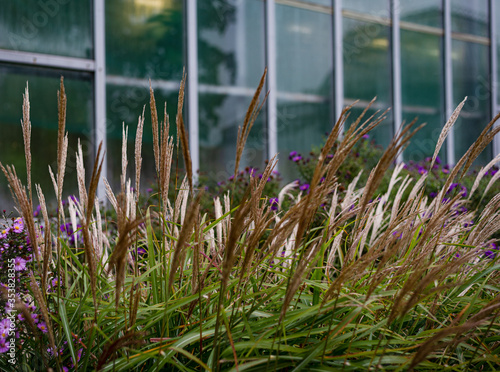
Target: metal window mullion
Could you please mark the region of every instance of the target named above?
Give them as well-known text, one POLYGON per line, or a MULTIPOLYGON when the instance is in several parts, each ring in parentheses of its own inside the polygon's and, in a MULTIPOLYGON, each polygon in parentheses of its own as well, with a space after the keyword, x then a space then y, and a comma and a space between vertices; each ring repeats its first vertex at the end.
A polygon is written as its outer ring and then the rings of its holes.
MULTIPOLYGON (((443 0, 444 32, 444 80, 445 102, 445 107, 446 121, 450 117, 453 111, 453 87, 452 60, 451 55, 452 49, 451 26, 451 0, 443 0)), ((455 165, 454 146, 454 129, 453 127, 448 136, 446 142, 447 163, 451 165, 455 165)))
MULTIPOLYGON (((334 111, 335 119, 338 120, 342 112, 344 105, 344 80, 343 57, 343 31, 342 8, 342 0, 333 0, 334 9, 333 9, 334 47, 333 54, 334 52, 334 111)), ((340 136, 343 137, 344 127, 340 128, 340 136)))
POLYGON ((93 72, 95 69, 95 64, 94 60, 81 58, 61 56, 30 52, 0 49, 0 62, 16 63, 37 66, 56 68, 80 71, 88 71, 93 72))
POLYGON ((278 136, 277 113, 277 86, 276 67, 277 63, 276 50, 276 28, 275 5, 274 0, 267 0, 266 3, 265 15, 266 25, 266 54, 267 76, 267 86, 269 94, 267 100, 267 128, 268 152, 267 156, 270 158, 278 153, 278 136))
POLYGON ((196 177, 197 172, 200 168, 199 133, 199 121, 198 72, 198 56, 197 33, 197 0, 188 0, 186 8, 186 20, 187 24, 185 28, 187 36, 187 111, 187 116, 189 135, 189 144, 191 155, 192 165, 194 172, 194 177, 196 177))
MULTIPOLYGON (((95 150, 97 154, 97 148, 102 142, 102 151, 104 158, 102 165, 101 180, 105 177, 108 178, 107 169, 106 134, 106 96, 105 43, 105 0, 94 0, 94 61, 95 65, 94 76, 94 83, 95 133, 93 140, 95 141, 95 150)), ((106 196, 104 183, 102 181, 98 184, 97 195, 101 202, 105 202, 106 196)))
MULTIPOLYGON (((498 87, 498 80, 497 69, 498 65, 497 54, 497 38, 495 26, 497 21, 495 17, 496 13, 496 0, 490 0, 489 5, 490 38, 490 67, 491 75, 490 73, 491 105, 491 117, 493 118, 498 112, 498 95, 497 91, 498 87)), ((500 153, 500 136, 496 135, 493 141, 493 158, 500 153)), ((497 120, 495 127, 499 126, 500 124, 497 120)))
MULTIPOLYGON (((391 0, 392 39, 392 46, 391 50, 392 58, 392 78, 393 100, 393 122, 394 134, 399 133, 402 123, 402 103, 401 80, 401 56, 400 27, 400 7, 399 0, 391 0)), ((397 159, 398 163, 403 161, 403 154, 399 153, 397 159)))

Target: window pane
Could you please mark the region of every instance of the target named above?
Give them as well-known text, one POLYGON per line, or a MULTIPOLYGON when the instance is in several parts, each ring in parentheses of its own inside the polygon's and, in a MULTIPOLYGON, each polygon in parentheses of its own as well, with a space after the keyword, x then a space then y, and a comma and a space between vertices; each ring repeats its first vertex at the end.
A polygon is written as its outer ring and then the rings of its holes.
MULTIPOLYGON (((392 106, 392 94, 391 59, 389 51, 389 27, 379 24, 344 18, 343 22, 344 32, 344 48, 343 52, 344 66, 344 85, 345 105, 349 104, 356 100, 361 100, 357 107, 363 107, 376 96, 377 100, 375 107, 383 111, 392 106)), ((380 145, 388 144, 392 136, 392 126, 389 122, 391 115, 390 112, 388 118, 372 131, 371 137, 380 145)), ((353 111, 352 118, 358 117, 353 111)))
MULTIPOLYGON (((418 125, 424 122, 428 124, 415 135, 404 153, 405 160, 419 161, 433 154, 444 120, 442 57, 442 44, 440 36, 411 31, 401 30, 401 64, 403 118, 407 123, 418 117, 418 125)), ((441 156, 445 153, 443 148, 441 156)), ((442 157, 443 162, 447 160, 442 157)))
MULTIPOLYGON (((139 117, 142 113, 143 107, 145 106, 145 117, 142 146, 141 189, 146 190, 155 182, 156 170, 153 149, 153 140, 150 107, 149 83, 145 81, 143 85, 130 86, 107 84, 107 153, 114 156, 107 156, 108 166, 108 179, 114 190, 120 190, 122 135, 123 122, 128 128, 128 175, 135 183, 135 166, 134 155, 136 131, 139 117)), ((177 108, 178 91, 156 88, 153 81, 153 87, 155 91, 155 98, 159 121, 164 121, 164 105, 167 101, 167 112, 170 118, 170 135, 176 135, 176 127, 175 120, 177 108)))
POLYGON ((88 0, 75 1, 61 0, 46 0, 42 1, 36 0, 3 0, 0 13, 0 48, 6 49, 84 58, 93 58, 93 49, 91 13, 91 7, 92 1, 88 0))
MULTIPOLYGON (((256 88, 265 69, 265 3, 261 0, 223 0, 218 2, 198 1, 198 34, 199 97, 199 134, 201 171, 211 178, 221 181, 226 180, 234 173, 238 127, 243 125, 246 112, 256 88)), ((266 152, 267 136, 265 132, 266 115, 264 109, 258 117, 250 133, 239 168, 249 166, 263 168, 266 152)))
POLYGON ((442 28, 442 21, 443 17, 442 12, 442 2, 439 0, 422 0, 418 1, 410 0, 400 0, 401 21, 409 22, 434 27, 442 28))
POLYGON ((330 93, 333 66, 332 37, 332 19, 331 15, 278 4, 276 8, 277 58, 277 66, 279 66, 277 74, 278 91, 282 91, 325 95, 330 93))
POLYGON ((334 126, 331 120, 331 108, 328 101, 315 103, 313 102, 302 102, 282 100, 278 100, 277 115, 277 125, 279 145, 280 171, 283 177, 286 181, 290 181, 298 176, 296 167, 288 158, 290 152, 296 151, 306 158, 314 147, 318 147, 323 144, 324 140, 334 126))
MULTIPOLYGON (((64 198, 70 194, 77 194, 76 169, 76 156, 78 138, 80 138, 84 155, 86 162, 87 174, 91 173, 90 164, 94 154, 93 129, 93 87, 90 74, 38 68, 32 68, 4 65, 0 65, 0 99, 2 106, 0 113, 0 161, 4 164, 13 164, 22 182, 26 185, 26 171, 23 139, 20 121, 22 117, 22 103, 24 90, 28 80, 32 129, 31 141, 32 167, 32 184, 40 184, 48 202, 55 200, 54 191, 48 170, 49 164, 55 173, 57 169, 57 131, 58 127, 57 98, 61 75, 64 74, 67 99, 67 118, 66 129, 69 133, 69 140, 67 164, 64 187, 64 198)), ((0 184, 0 202, 4 209, 12 209, 13 205, 3 174, 0 184)))
MULTIPOLYGON (((238 127, 243 125, 245 115, 252 98, 248 97, 217 94, 200 94, 199 100, 200 108, 200 157, 202 165, 202 171, 212 179, 227 180, 234 172, 238 127)), ((262 170, 264 165, 264 158, 266 151, 266 139, 267 135, 264 127, 265 115, 261 112, 254 124, 247 141, 240 165, 240 169, 249 166, 257 167, 262 170)))
POLYGON ((343 9, 354 11, 367 14, 374 16, 389 18, 390 16, 390 4, 388 0, 372 0, 368 1, 364 0, 343 0, 342 5, 343 9))
POLYGON ((260 0, 243 0, 229 1, 225 0, 220 2, 198 1, 198 52, 199 82, 205 84, 226 85, 256 88, 265 68, 264 3, 260 0))
POLYGON ((457 32, 477 35, 482 36, 488 36, 488 0, 477 0, 473 1, 467 0, 451 0, 452 24, 452 31, 457 32))
MULTIPOLYGON (((454 40, 452 46, 454 93, 453 91, 454 104, 457 105, 467 95, 468 99, 460 116, 455 125, 454 131, 455 145, 455 157, 457 161, 466 152, 469 147, 478 137, 481 132, 488 123, 490 116, 490 90, 489 55, 488 46, 473 43, 454 40)), ((489 145, 478 158, 478 163, 485 163, 491 159, 491 145, 489 145)))
POLYGON ((123 75, 129 77, 138 77, 180 81, 184 64, 183 55, 183 5, 181 0, 107 0, 106 5, 106 55, 107 73, 113 75, 123 75))
POLYGON ((321 145, 325 133, 330 131, 333 125, 332 120, 333 53, 332 26, 332 18, 331 14, 282 5, 276 5, 277 60, 278 72, 277 78, 278 90, 277 125, 278 129, 278 150, 280 154, 280 170, 287 181, 297 176, 292 172, 296 169, 288 160, 288 154, 292 151, 297 151, 308 155, 312 147, 321 145))

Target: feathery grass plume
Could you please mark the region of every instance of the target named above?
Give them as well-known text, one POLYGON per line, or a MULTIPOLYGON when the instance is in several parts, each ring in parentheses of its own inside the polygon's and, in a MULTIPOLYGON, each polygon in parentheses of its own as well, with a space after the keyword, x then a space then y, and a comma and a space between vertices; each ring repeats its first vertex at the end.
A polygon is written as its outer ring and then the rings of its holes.
POLYGON ((47 288, 47 278, 49 265, 51 256, 52 244, 51 231, 50 227, 50 223, 46 206, 45 198, 40 186, 37 183, 35 186, 44 221, 45 228, 44 231, 44 238, 43 261, 43 265, 41 279, 42 288, 47 288))
POLYGON ((132 244, 136 234, 139 225, 144 222, 142 219, 130 220, 127 218, 126 211, 126 207, 127 201, 124 193, 120 193, 117 198, 118 202, 117 216, 118 234, 118 241, 109 259, 109 267, 115 269, 116 284, 115 291, 115 306, 118 308, 120 296, 125 279, 127 259, 129 248, 132 244))
POLYGON ((81 216, 82 232, 84 244, 84 250, 87 264, 89 268, 89 273, 95 312, 94 322, 97 320, 97 313, 98 309, 97 304, 97 292, 96 265, 97 265, 94 246, 91 238, 90 237, 90 225, 91 217, 94 206, 97 188, 101 172, 104 159, 104 154, 101 154, 102 150, 102 141, 98 148, 97 154, 94 163, 88 194, 85 189, 85 181, 84 177, 85 171, 83 165, 83 157, 81 145, 79 144, 77 155, 77 174, 79 183, 80 193, 81 197, 83 195, 84 199, 80 198, 80 202, 85 211, 81 216))
POLYGON ((64 218, 64 209, 62 205, 62 194, 66 164, 68 144, 68 134, 65 130, 66 118, 66 112, 67 98, 65 92, 63 77, 61 75, 60 85, 60 89, 57 94, 58 98, 58 133, 57 156, 57 163, 58 167, 57 174, 57 196, 59 208, 59 212, 61 215, 61 219, 64 218))
POLYGON ((437 141, 435 149, 429 169, 433 169, 432 168, 436 160, 440 150, 443 144, 454 124, 458 118, 461 111, 468 97, 465 97, 463 101, 457 106, 448 120, 444 126, 437 141))
POLYGON ((469 194, 469 198, 470 200, 472 196, 475 191, 479 185, 481 180, 484 176, 494 165, 500 161, 500 155, 499 153, 496 157, 485 166, 480 169, 472 187, 469 194))
POLYGON ((44 297, 38 285, 32 272, 30 272, 30 284, 32 293, 36 300, 45 321, 47 326, 50 347, 55 351, 55 340, 52 325, 51 319, 48 312, 47 305, 45 301, 44 297))
POLYGON ((193 232, 194 224, 197 221, 200 204, 201 199, 203 195, 203 190, 201 190, 196 196, 194 200, 191 202, 187 215, 183 224, 173 253, 169 275, 168 284, 169 289, 173 287, 174 280, 176 272, 181 262, 181 257, 189 239, 193 232))
POLYGON ((118 211, 118 204, 116 196, 115 196, 109 183, 106 178, 103 179, 106 191, 106 195, 111 204, 116 212, 118 211))
POLYGON ((79 199, 82 205, 85 206, 87 205, 87 193, 85 183, 85 169, 83 157, 83 153, 80 141, 78 138, 78 144, 76 156, 77 179, 78 185, 79 195, 79 199))
POLYGON ((126 185, 126 176, 128 163, 127 154, 127 150, 128 130, 128 126, 126 126, 123 122, 122 133, 122 151, 121 162, 122 166, 121 179, 121 191, 122 193, 126 193, 127 191, 125 187, 126 185))
POLYGON ((500 177, 500 172, 496 172, 491 178, 486 187, 483 193, 483 198, 487 193, 491 187, 500 177))
POLYGON ((163 211, 167 211, 169 203, 168 195, 170 182, 171 169, 174 150, 174 146, 173 137, 168 136, 168 114, 165 119, 167 123, 166 125, 164 121, 161 142, 161 169, 159 181, 159 188, 163 207, 163 211))
POLYGON ((189 148, 189 142, 187 133, 184 124, 183 120, 182 113, 184 98, 186 75, 183 70, 183 75, 180 86, 177 111, 176 122, 178 137, 181 141, 182 146, 182 150, 186 171, 186 175, 188 179, 190 193, 193 195, 193 180, 192 165, 189 148))
POLYGON ((135 169, 136 167, 135 178, 136 200, 137 201, 139 200, 140 188, 140 178, 142 162, 142 157, 141 153, 142 149, 142 143, 144 124, 144 116, 145 106, 143 106, 143 111, 141 115, 138 120, 138 124, 136 133, 135 146, 135 169))
POLYGON ((236 152, 235 166, 234 171, 234 177, 236 178, 244 148, 249 134, 255 121, 267 98, 267 93, 259 108, 259 98, 261 93, 264 86, 265 80, 267 73, 267 68, 266 68, 261 78, 258 86, 251 101, 244 119, 243 127, 240 126, 238 129, 236 152))
POLYGON ((24 95, 23 93, 23 103, 22 107, 23 113, 23 118, 21 121, 23 136, 27 176, 28 199, 31 204, 32 200, 32 194, 31 171, 31 164, 32 160, 31 155, 31 132, 30 109, 28 82, 27 82, 24 95))
POLYGON ((39 250, 34 218, 32 204, 15 170, 15 167, 7 165, 5 168, 0 161, 0 167, 7 179, 10 187, 13 198, 18 206, 24 222, 27 226, 28 236, 37 260, 39 263, 41 260, 39 250))
POLYGON ((472 150, 462 171, 460 178, 461 179, 472 165, 472 164, 489 143, 492 142, 496 134, 500 132, 500 126, 494 127, 494 124, 499 120, 500 116, 500 111, 488 124, 483 130, 475 142, 470 147, 472 150))
POLYGON ((500 132, 500 126, 491 129, 496 121, 500 118, 500 112, 493 119, 483 130, 478 138, 469 148, 456 164, 450 172, 446 181, 440 192, 438 194, 436 198, 441 202, 436 202, 436 209, 438 209, 444 198, 445 194, 449 189, 450 185, 457 176, 462 171, 458 179, 461 180, 472 164, 473 162, 492 140, 497 133, 500 132))
POLYGON ((401 129, 391 141, 381 158, 367 180, 363 195, 360 201, 360 214, 363 214, 369 199, 370 199, 382 180, 383 175, 386 173, 389 167, 403 149, 407 146, 409 141, 423 126, 422 124, 412 131, 410 131, 416 122, 414 119, 411 123, 401 129))
POLYGON ((155 99, 153 90, 151 84, 151 79, 150 82, 150 101, 151 119, 152 123, 153 143, 153 147, 156 169, 157 174, 159 178, 161 168, 160 163, 160 157, 159 136, 158 117, 155 99))

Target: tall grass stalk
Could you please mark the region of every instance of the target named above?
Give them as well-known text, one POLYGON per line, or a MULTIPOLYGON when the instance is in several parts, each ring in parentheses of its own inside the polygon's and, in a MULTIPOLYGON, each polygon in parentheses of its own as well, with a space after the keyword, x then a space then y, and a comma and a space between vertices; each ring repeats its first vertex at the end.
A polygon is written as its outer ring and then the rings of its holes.
MULTIPOLYGON (((179 173, 171 179, 175 139, 169 135, 169 119, 165 107, 163 122, 159 122, 153 88, 149 89, 157 188, 157 201, 140 193, 144 112, 139 116, 135 142, 135 183, 127 176, 127 128, 124 132, 120 189, 115 191, 105 179, 107 197, 114 212, 101 211, 96 195, 104 156, 99 145, 87 187, 81 145, 77 152, 79 199, 68 198, 69 209, 65 212, 63 193, 68 137, 65 131, 66 97, 62 79, 58 98, 59 114, 57 176, 50 169, 59 213, 50 217, 42 188, 35 186, 43 217, 34 219, 30 172, 31 152, 28 90, 24 95, 22 121, 28 176, 24 186, 13 167, 1 164, 36 256, 30 268, 30 294, 26 303, 17 298, 16 307, 27 323, 17 322, 25 338, 19 345, 16 356, 32 369, 40 359, 45 368, 109 371, 209 370, 213 371, 312 370, 452 370, 500 370, 499 312, 500 308, 500 263, 493 245, 500 235, 500 195, 494 196, 482 211, 463 211, 471 196, 450 193, 450 186, 463 176, 500 129, 491 122, 450 172, 437 198, 425 197, 426 174, 415 180, 401 176, 402 165, 392 166, 418 129, 413 121, 398 132, 362 185, 358 174, 349 185, 340 185, 336 173, 357 142, 384 119, 387 111, 367 116, 369 105, 344 134, 340 133, 353 107, 347 107, 333 127, 319 156, 308 191, 295 191, 293 183, 282 188, 274 205, 263 190, 277 163, 277 156, 269 161, 260 178, 250 171, 246 193, 238 205, 233 204, 231 193, 213 199, 214 220, 202 212, 203 186, 194 183, 187 135, 182 116, 185 74, 180 89, 176 123, 186 176, 177 188, 179 173), (35 304, 47 326, 47 333, 40 333, 27 306, 35 304), (379 196, 378 191, 383 175, 391 173, 389 188, 379 196), (74 241, 60 232, 66 222, 74 227, 74 241)), ((259 110, 265 78, 264 72, 238 134, 235 169, 236 176, 248 136, 259 110)), ((465 101, 459 105, 443 129, 432 159, 433 164, 465 101)), ((478 174, 478 183, 494 163, 490 163, 478 174)), ((7 370, 11 366, 0 356, 0 369, 7 370)), ((496 186, 494 177, 487 188, 496 186)))

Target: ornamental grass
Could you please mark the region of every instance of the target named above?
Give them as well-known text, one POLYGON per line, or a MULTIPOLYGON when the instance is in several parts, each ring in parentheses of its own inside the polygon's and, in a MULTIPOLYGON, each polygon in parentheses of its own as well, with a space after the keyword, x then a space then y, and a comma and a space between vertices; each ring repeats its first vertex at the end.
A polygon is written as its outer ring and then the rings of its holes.
MULTIPOLYGON (((262 103, 263 76, 239 131, 234 177, 247 177, 248 187, 235 204, 230 191, 214 199, 210 215, 201 208, 204 188, 194 180, 182 115, 184 79, 181 84, 176 122, 180 140, 169 137, 169 116, 158 116, 153 89, 149 89, 157 183, 156 203, 141 204, 142 136, 145 112, 139 117, 134 159, 135 175, 127 174, 127 131, 124 127, 121 187, 114 191, 101 176, 103 152, 100 146, 92 169, 85 169, 81 147, 77 151, 78 195, 63 199, 67 152, 66 101, 62 79, 58 96, 59 116, 57 169, 49 171, 54 191, 34 187, 40 208, 35 208, 30 175, 31 144, 28 90, 25 94, 22 122, 28 174, 19 176, 14 168, 0 163, 11 189, 19 217, 7 221, 0 234, 0 275, 3 299, 0 308, 0 369, 5 371, 66 370, 127 371, 365 371, 374 370, 419 371, 500 371, 500 264, 496 246, 500 225, 500 194, 494 194, 480 211, 468 208, 472 192, 450 194, 450 186, 459 183, 478 156, 500 129, 494 126, 495 118, 449 173, 432 199, 425 192, 430 172, 423 172, 412 180, 395 161, 418 129, 413 122, 401 128, 362 183, 358 174, 349 184, 339 184, 338 172, 355 145, 385 118, 385 112, 367 116, 369 106, 341 137, 340 133, 352 107, 347 107, 333 127, 316 159, 306 187, 299 188, 294 183, 284 186, 276 196, 263 193, 276 168, 277 157, 271 158, 259 178, 254 172, 239 173, 238 165, 244 145, 262 103), (187 173, 172 193, 171 179, 174 153, 182 154, 187 173), (102 208, 95 192, 100 181, 105 183, 109 208, 102 208), (49 216, 45 200, 56 197, 57 215, 49 216), (384 178, 390 179, 383 193, 377 191, 384 178)), ((445 125, 428 169, 434 169, 439 151, 464 105, 462 101, 445 125)), ((492 166, 492 162, 476 175, 478 184, 492 166)))

